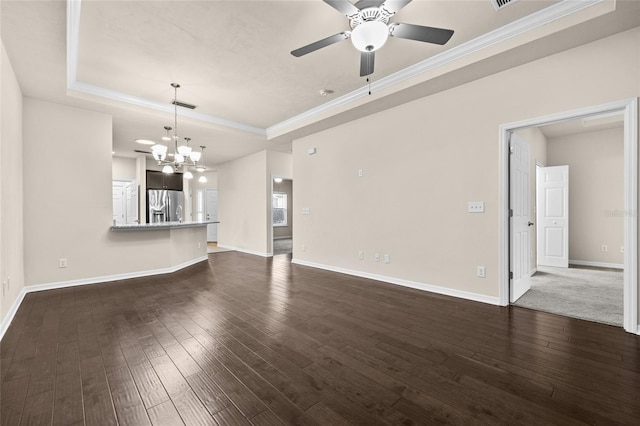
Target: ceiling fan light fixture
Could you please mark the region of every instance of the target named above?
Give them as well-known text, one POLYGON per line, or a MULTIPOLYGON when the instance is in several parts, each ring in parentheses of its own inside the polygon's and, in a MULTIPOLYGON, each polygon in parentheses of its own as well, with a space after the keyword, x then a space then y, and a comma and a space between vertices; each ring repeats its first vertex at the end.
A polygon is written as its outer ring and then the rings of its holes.
POLYGON ((165 165, 162 170, 162 173, 169 174, 173 174, 174 172, 174 171, 173 167, 169 165, 165 165))
POLYGON ((380 21, 367 21, 358 25, 352 30, 350 38, 355 48, 362 52, 372 52, 377 50, 385 44, 389 35, 389 31, 387 25, 380 21))
POLYGON ((206 183, 207 181, 207 177, 203 175, 201 175, 198 180, 201 183, 206 183))
POLYGON ((183 178, 188 179, 193 179, 194 176, 193 175, 191 172, 192 171, 187 171, 183 174, 183 178))
POLYGON ((155 143, 154 141, 146 139, 142 139, 138 138, 139 139, 134 139, 134 143, 135 142, 139 144, 146 145, 154 145, 155 143))

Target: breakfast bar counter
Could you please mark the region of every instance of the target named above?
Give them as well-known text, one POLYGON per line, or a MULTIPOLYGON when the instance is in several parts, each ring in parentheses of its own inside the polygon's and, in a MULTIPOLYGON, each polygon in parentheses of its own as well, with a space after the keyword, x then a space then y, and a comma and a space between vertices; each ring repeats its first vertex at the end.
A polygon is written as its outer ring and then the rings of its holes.
POLYGON ((216 224, 220 222, 216 221, 205 221, 197 222, 194 221, 190 222, 160 222, 156 223, 134 224, 122 224, 111 226, 111 231, 148 231, 152 230, 175 229, 199 227, 205 226, 211 224, 216 224))

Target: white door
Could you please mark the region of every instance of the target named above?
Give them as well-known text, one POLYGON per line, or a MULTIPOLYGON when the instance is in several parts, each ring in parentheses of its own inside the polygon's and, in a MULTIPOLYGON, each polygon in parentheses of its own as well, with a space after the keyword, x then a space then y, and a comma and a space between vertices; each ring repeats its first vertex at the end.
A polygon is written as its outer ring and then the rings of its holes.
MULTIPOLYGON (((217 221, 217 189, 205 189, 206 197, 206 221, 217 221)), ((208 224, 207 227, 207 241, 212 242, 217 242, 217 224, 208 224)))
POLYGON ((133 181, 126 183, 125 187, 126 199, 126 223, 129 224, 136 223, 138 219, 138 190, 137 181, 133 179, 133 181))
POLYGON ((529 145, 526 141, 513 132, 510 141, 510 206, 511 211, 510 230, 511 255, 510 260, 510 301, 514 302, 527 292, 530 288, 531 254, 531 228, 533 224, 530 220, 530 183, 529 178, 530 162, 529 145))
POLYGON ((125 205, 124 188, 122 182, 113 181, 112 184, 112 194, 113 198, 112 202, 113 210, 113 220, 115 224, 125 224, 125 205))
POLYGON ((550 167, 540 167, 537 171, 537 219, 538 223, 537 232, 537 264, 543 266, 568 267, 568 220, 569 206, 568 206, 569 165, 550 167))

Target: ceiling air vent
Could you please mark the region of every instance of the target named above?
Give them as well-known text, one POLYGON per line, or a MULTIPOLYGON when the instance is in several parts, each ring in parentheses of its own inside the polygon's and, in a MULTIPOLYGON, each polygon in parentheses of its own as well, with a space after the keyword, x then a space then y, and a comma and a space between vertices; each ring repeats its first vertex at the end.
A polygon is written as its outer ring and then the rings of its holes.
POLYGON ((175 99, 171 101, 172 105, 174 105, 190 109, 194 109, 197 107, 194 105, 185 103, 175 99))
POLYGON ((516 2, 518 0, 491 0, 492 5, 493 5, 496 10, 499 10, 507 6, 516 2))

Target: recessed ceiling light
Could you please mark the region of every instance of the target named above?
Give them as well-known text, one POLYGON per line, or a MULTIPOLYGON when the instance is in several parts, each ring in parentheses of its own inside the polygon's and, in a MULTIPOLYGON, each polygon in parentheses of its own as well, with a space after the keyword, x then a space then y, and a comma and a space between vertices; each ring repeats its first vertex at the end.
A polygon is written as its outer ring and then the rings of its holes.
POLYGON ((153 141, 145 139, 134 139, 134 142, 145 145, 154 145, 157 144, 153 141))
POLYGON ((322 89, 318 91, 321 96, 326 96, 334 93, 334 91, 330 89, 322 89))

